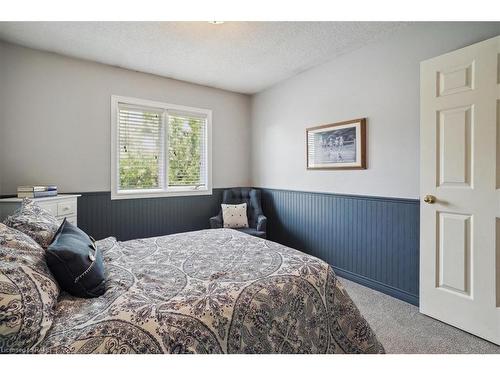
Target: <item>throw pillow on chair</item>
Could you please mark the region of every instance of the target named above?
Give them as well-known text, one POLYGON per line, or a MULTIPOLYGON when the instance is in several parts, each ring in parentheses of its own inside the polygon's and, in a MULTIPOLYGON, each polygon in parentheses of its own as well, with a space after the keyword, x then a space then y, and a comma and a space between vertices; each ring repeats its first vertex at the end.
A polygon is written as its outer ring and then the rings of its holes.
POLYGON ((248 228, 247 207, 246 203, 240 204, 221 204, 222 209, 223 225, 224 228, 231 228, 235 229, 242 228, 248 228))

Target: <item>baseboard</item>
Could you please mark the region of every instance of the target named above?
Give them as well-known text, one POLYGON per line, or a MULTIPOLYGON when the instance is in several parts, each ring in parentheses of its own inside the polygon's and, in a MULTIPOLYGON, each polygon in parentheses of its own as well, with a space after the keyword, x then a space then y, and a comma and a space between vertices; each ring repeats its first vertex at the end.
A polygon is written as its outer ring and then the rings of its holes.
POLYGON ((336 274, 341 277, 357 283, 359 284, 401 300, 416 306, 419 306, 419 295, 414 295, 404 291, 365 277, 336 267, 332 266, 336 274))

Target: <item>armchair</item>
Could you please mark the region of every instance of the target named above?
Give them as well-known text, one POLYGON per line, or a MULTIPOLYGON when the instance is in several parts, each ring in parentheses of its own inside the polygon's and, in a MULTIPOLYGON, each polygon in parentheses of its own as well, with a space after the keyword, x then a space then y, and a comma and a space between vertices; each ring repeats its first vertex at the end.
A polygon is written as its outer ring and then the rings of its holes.
MULTIPOLYGON (((264 216, 261 205, 261 194, 260 190, 248 188, 233 188, 224 191, 222 203, 227 204, 236 204, 247 203, 247 213, 249 228, 243 228, 238 230, 245 233, 262 238, 266 238, 266 232, 267 218, 264 216)), ((210 218, 210 228, 223 228, 222 210, 221 209, 218 215, 210 218)))

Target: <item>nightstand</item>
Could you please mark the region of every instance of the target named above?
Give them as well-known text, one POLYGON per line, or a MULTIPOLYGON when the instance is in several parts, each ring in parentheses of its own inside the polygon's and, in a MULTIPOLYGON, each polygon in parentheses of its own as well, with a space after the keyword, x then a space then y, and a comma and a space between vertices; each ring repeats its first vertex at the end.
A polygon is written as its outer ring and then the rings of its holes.
MULTIPOLYGON (((53 197, 36 198, 32 199, 41 207, 48 211, 62 222, 62 220, 66 217, 67 221, 74 225, 77 225, 77 199, 80 195, 61 194, 53 197)), ((21 208, 22 198, 6 198, 4 199, 0 199, 0 222, 13 213, 16 209, 21 208)))

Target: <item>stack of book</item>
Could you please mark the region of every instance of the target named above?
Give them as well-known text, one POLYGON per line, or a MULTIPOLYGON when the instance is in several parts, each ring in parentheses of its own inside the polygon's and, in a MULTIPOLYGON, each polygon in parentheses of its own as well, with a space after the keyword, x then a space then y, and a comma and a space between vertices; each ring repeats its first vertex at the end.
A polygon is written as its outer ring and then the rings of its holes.
POLYGON ((18 198, 37 198, 46 197, 57 196, 57 186, 53 185, 41 185, 33 186, 19 186, 17 190, 17 194, 18 198))

